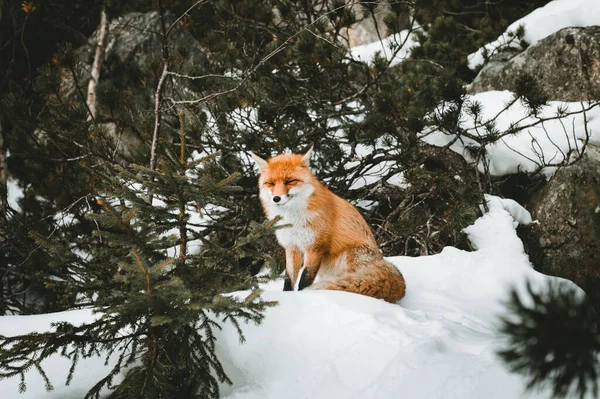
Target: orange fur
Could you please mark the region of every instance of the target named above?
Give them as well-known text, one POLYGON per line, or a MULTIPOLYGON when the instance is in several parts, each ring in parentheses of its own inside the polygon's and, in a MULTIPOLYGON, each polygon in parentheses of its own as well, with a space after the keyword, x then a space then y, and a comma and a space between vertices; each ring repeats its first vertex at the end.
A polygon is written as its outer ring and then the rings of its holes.
POLYGON ((309 169, 310 150, 306 155, 290 154, 282 154, 266 161, 252 154, 261 171, 259 186, 263 208, 270 219, 278 215, 282 217, 282 224, 291 224, 286 233, 286 226, 276 232, 280 243, 286 250, 286 271, 293 287, 298 282, 299 274, 302 264, 305 268, 300 281, 300 289, 311 284, 310 289, 327 289, 347 291, 383 299, 393 304, 405 295, 405 282, 401 273, 391 264, 384 259, 378 248, 374 237, 368 225, 356 208, 326 188, 309 169), (319 281, 312 284, 318 273, 319 281))

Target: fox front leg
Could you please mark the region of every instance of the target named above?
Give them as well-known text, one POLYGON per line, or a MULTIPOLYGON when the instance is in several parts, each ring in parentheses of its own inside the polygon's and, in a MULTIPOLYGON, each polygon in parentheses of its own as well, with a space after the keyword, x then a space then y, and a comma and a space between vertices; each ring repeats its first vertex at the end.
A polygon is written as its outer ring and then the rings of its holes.
POLYGON ((304 260, 304 270, 301 276, 299 281, 298 290, 302 290, 307 287, 311 285, 314 281, 319 270, 323 256, 321 252, 312 250, 305 253, 304 260))
POLYGON ((293 287, 294 287, 297 280, 302 261, 302 255, 300 251, 295 247, 286 248, 286 272, 287 276, 284 282, 284 291, 293 291, 293 287))

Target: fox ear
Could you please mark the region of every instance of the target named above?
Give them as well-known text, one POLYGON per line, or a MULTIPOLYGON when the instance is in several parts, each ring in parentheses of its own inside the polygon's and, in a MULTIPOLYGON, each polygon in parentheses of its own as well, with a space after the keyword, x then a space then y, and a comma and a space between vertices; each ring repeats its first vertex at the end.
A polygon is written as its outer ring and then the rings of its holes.
POLYGON ((313 151, 314 145, 314 144, 310 146, 310 147, 305 153, 302 159, 302 164, 305 166, 310 167, 310 158, 313 151))
POLYGON ((254 153, 254 152, 251 151, 249 152, 256 164, 259 168, 261 172, 265 170, 266 169, 268 165, 267 161, 263 159, 254 153))

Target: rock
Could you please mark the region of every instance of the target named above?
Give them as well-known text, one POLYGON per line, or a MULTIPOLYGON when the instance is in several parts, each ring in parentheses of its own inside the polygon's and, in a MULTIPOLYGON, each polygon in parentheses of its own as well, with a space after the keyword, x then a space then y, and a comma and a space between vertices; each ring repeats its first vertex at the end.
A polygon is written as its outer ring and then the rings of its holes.
MULTIPOLYGON (((153 118, 155 89, 162 65, 162 47, 160 35, 160 21, 158 12, 139 13, 133 12, 110 21, 104 62, 101 71, 97 91, 101 92, 104 85, 108 82, 137 109, 139 113, 153 118)), ((150 128, 140 133, 133 122, 128 126, 117 128, 114 124, 109 110, 98 95, 98 127, 116 146, 116 159, 123 164, 134 161, 134 154, 148 155, 150 149, 145 145, 152 133, 150 128)), ((169 34, 168 45, 171 59, 177 59, 170 67, 173 72, 190 75, 200 75, 202 66, 206 63, 206 53, 194 37, 179 26, 175 26, 169 34)), ((86 94, 99 33, 95 31, 88 42, 75 50, 75 56, 78 61, 77 69, 79 90, 86 94)), ((193 80, 177 79, 165 86, 165 95, 177 98, 189 98, 199 91, 193 80)), ((72 74, 65 69, 61 85, 63 101, 78 102, 80 98, 72 74)), ((161 138, 179 138, 179 119, 168 112, 163 114, 161 138)), ((165 13, 165 21, 167 28, 176 19, 169 13, 165 13)))
MULTIPOLYGON (((130 85, 131 81, 137 81, 133 75, 148 71, 149 65, 160 63, 162 59, 159 18, 158 12, 141 13, 133 12, 110 21, 109 26, 105 58, 102 68, 100 79, 100 85, 107 76, 113 81, 126 79, 124 83, 128 90, 133 90, 134 97, 142 96, 145 103, 152 104, 153 91, 142 85, 130 85)), ((176 27, 169 34, 168 44, 171 58, 184 57, 186 66, 202 65, 206 55, 203 49, 189 32, 176 27)), ((76 57, 80 62, 80 71, 83 77, 78 83, 82 87, 86 89, 94 56, 98 33, 96 30, 87 44, 75 50, 76 57)), ((68 95, 73 95, 75 89, 71 78, 65 81, 68 95)), ((167 27, 175 20, 168 12, 165 17, 167 27)), ((188 70, 176 70, 180 73, 188 73, 188 70)))
POLYGON ((575 282, 598 301, 600 297, 600 147, 589 145, 582 160, 573 165, 559 169, 549 182, 531 196, 526 208, 531 212, 533 219, 539 222, 526 228, 523 237, 531 260, 535 268, 543 273, 566 278, 575 282))
POLYGON ((571 27, 560 30, 531 46, 517 56, 504 52, 493 58, 485 65, 468 89, 471 94, 493 90, 514 90, 516 80, 522 72, 536 77, 539 81, 542 88, 551 100, 574 101, 583 101, 591 99, 600 99, 600 26, 589 27, 571 27))
POLYGON ((380 1, 375 10, 374 16, 368 12, 364 12, 363 7, 360 3, 353 0, 347 0, 347 2, 356 16, 358 21, 350 27, 343 29, 340 33, 345 39, 347 47, 349 48, 378 41, 388 36, 393 33, 387 26, 384 21, 391 16, 396 20, 396 29, 400 31, 409 27, 410 23, 409 13, 397 15, 392 11, 388 1, 380 1))

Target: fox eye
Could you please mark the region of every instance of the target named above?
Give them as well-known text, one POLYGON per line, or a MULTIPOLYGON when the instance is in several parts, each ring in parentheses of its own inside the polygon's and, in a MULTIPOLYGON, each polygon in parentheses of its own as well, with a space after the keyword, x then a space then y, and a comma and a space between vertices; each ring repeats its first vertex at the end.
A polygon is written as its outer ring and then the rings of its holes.
POLYGON ((285 181, 285 185, 290 185, 295 184, 300 182, 300 180, 296 179, 289 179, 285 181))
POLYGON ((268 181, 263 184, 270 187, 274 186, 274 183, 270 181, 268 181))

